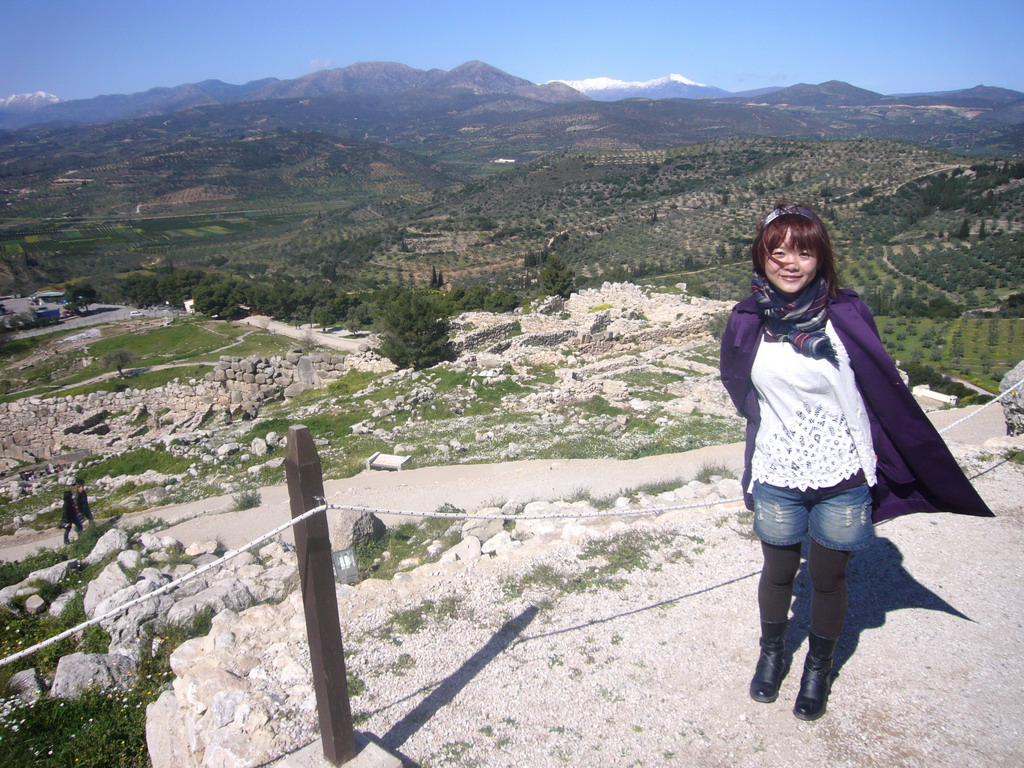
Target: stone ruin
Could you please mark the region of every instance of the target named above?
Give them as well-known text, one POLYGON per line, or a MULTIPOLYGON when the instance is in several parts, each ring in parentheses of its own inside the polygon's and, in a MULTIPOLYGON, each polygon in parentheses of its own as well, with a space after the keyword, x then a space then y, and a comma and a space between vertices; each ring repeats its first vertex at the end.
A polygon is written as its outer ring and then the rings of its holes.
MULTIPOLYGON (((83 450, 99 454, 136 447, 144 442, 196 430, 214 418, 251 416, 264 405, 323 385, 351 370, 382 372, 394 370, 394 365, 370 351, 347 354, 306 353, 296 348, 283 356, 261 357, 222 356, 214 368, 199 381, 183 382, 176 380, 160 388, 49 398, 29 398, 0 404, 0 457, 29 462, 46 460, 66 451, 83 450)), ((561 367, 619 352, 648 349, 662 343, 677 348, 707 341, 708 318, 728 310, 728 303, 688 296, 684 293, 658 293, 627 283, 606 283, 600 287, 575 293, 567 300, 552 296, 534 311, 499 314, 478 312, 466 313, 453 322, 454 343, 462 361, 475 368, 499 368, 506 363, 554 364, 561 367)))
POLYGON ((677 293, 659 293, 628 283, 604 283, 600 288, 588 289, 571 295, 569 299, 550 297, 533 312, 506 314, 479 312, 465 313, 455 321, 455 346, 461 355, 474 354, 490 359, 489 365, 528 360, 533 364, 555 363, 564 366, 566 350, 576 357, 594 358, 629 350, 643 350, 665 342, 681 347, 707 340, 708 322, 712 316, 728 311, 731 304, 677 293))
POLYGON ((32 397, 0 404, 0 456, 21 461, 47 460, 60 453, 77 450, 103 454, 169 435, 194 431, 213 418, 229 413, 240 417, 253 413, 266 403, 290 397, 308 389, 318 387, 344 374, 348 370, 387 370, 394 367, 371 353, 340 355, 292 350, 281 358, 222 356, 212 371, 199 381, 182 382, 177 379, 164 386, 145 390, 131 388, 118 392, 48 398, 32 397))

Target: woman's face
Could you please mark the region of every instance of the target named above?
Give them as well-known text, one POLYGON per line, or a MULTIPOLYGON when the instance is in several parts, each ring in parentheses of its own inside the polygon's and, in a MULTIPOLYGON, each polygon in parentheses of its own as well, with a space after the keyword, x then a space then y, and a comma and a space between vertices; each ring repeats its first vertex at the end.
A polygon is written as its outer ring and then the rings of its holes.
POLYGON ((764 269, 767 279, 784 298, 791 299, 813 281, 817 274, 818 260, 816 256, 806 251, 800 251, 792 242, 792 237, 787 234, 786 240, 765 257, 764 269))

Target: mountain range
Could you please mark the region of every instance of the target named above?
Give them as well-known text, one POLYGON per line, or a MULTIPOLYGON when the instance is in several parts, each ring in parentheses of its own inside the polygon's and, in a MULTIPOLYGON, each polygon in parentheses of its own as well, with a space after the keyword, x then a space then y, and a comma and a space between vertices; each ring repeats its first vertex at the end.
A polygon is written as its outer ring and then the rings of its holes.
POLYGON ((1009 125, 1024 122, 1024 93, 986 86, 926 94, 883 95, 838 81, 816 85, 800 84, 782 88, 735 93, 693 81, 677 74, 642 82, 629 82, 602 77, 579 80, 555 80, 538 85, 478 61, 471 61, 449 71, 438 69, 423 70, 392 62, 361 62, 342 68, 324 70, 290 80, 266 78, 236 86, 216 80, 150 89, 143 92, 64 101, 42 92, 0 98, 0 128, 13 129, 39 124, 64 125, 129 120, 169 114, 197 108, 287 99, 305 99, 339 95, 386 98, 418 93, 434 98, 458 94, 503 94, 539 103, 566 104, 589 101, 617 101, 625 99, 696 99, 787 107, 923 107, 976 110, 972 117, 986 117, 1009 125))

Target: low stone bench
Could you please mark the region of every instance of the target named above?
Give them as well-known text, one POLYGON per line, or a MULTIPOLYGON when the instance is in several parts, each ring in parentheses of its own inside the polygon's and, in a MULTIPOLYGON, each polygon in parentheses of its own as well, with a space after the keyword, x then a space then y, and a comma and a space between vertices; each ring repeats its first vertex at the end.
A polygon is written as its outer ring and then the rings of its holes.
POLYGON ((411 456, 401 456, 376 452, 367 459, 366 465, 368 470, 376 469, 380 470, 399 471, 411 458, 411 456))

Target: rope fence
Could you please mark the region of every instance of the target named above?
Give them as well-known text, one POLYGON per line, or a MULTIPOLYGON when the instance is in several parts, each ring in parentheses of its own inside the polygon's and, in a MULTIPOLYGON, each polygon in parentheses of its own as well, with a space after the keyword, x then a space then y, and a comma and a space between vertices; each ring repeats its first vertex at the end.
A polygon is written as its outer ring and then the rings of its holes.
MULTIPOLYGON (((134 599, 43 641, 0 660, 0 668, 57 643, 83 630, 120 614, 135 606, 174 590, 278 535, 293 526, 327 510, 339 510, 420 518, 495 520, 590 519, 605 517, 637 517, 689 509, 706 508, 742 502, 743 496, 715 500, 629 509, 560 512, 539 514, 482 514, 478 513, 400 510, 328 503, 324 497, 318 496, 319 505, 280 525, 248 543, 153 591, 134 599)), ((938 434, 943 434, 979 414, 986 408, 1013 394, 1024 385, 1024 378, 984 405, 940 430, 938 434)))

